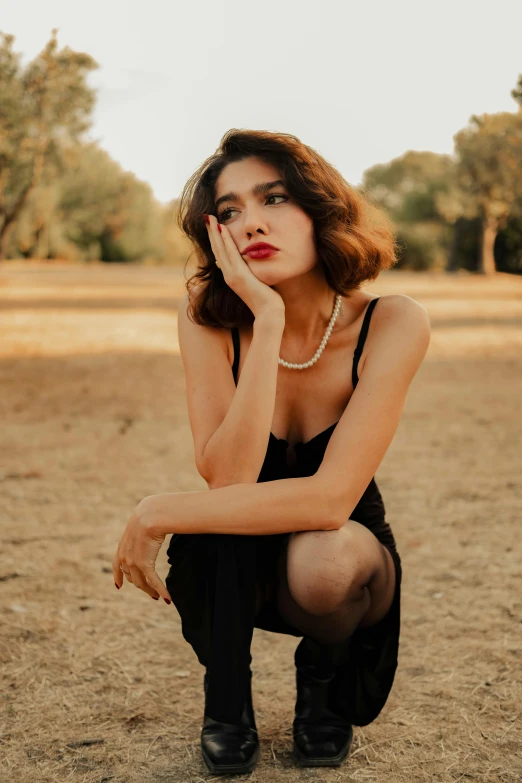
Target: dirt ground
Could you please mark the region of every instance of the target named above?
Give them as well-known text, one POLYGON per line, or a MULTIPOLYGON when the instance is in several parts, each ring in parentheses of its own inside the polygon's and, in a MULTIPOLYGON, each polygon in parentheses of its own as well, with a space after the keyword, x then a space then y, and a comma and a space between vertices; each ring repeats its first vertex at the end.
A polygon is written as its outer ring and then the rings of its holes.
MULTIPOLYGON (((0 469, 0 643, 1 677, 0 781, 31 783, 66 781, 91 783, 186 783, 212 779, 200 755, 199 736, 203 712, 202 668, 182 636, 178 611, 127 585, 119 593, 114 587, 110 563, 129 514, 144 495, 207 488, 195 469, 176 328, 176 307, 184 290, 182 271, 160 268, 16 264, 0 267, 0 414, 2 425, 0 469)), ((250 780, 274 783, 368 781, 419 783, 469 781, 514 783, 522 778, 522 587, 521 504, 522 278, 502 274, 490 281, 469 275, 411 274, 392 270, 365 287, 376 293, 404 292, 421 302, 430 314, 433 331, 429 351, 413 383, 398 432, 376 475, 404 567, 400 663, 390 698, 376 722, 355 730, 351 755, 340 768, 298 769, 291 755, 291 728, 295 697, 293 654, 297 639, 256 629, 252 646, 254 702, 263 755, 250 780)), ((157 566, 163 579, 169 569, 163 548, 157 566)))

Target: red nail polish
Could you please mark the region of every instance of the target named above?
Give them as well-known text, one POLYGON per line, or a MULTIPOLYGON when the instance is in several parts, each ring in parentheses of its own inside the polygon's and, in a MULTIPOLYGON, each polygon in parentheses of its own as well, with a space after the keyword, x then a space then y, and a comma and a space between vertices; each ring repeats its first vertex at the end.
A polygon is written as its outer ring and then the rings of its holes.
POLYGON ((118 589, 120 589, 119 585, 115 583, 115 587, 118 589))
POLYGON ((155 600, 159 600, 158 597, 150 596, 155 600))
POLYGON ((218 222, 217 226, 220 233, 222 233, 221 225, 218 222))
POLYGON ((209 217, 208 214, 204 214, 205 221, 208 226, 210 223, 209 217))
POLYGON ((164 598, 165 603, 169 604, 172 602, 168 599, 164 598))

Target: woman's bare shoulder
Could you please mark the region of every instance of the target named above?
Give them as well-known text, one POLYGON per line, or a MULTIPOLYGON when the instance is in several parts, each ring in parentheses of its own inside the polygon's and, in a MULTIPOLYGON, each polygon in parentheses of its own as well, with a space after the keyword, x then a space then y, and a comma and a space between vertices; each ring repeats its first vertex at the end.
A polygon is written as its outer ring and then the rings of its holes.
POLYGON ((424 316, 428 317, 428 313, 425 307, 418 301, 406 294, 388 294, 379 296, 380 302, 379 306, 375 308, 375 313, 382 312, 388 316, 395 314, 411 314, 414 318, 416 313, 421 318, 424 316))
POLYGON ((191 303, 192 295, 187 291, 181 299, 178 311, 178 333, 180 340, 180 347, 183 353, 184 345, 190 350, 203 345, 208 346, 210 350, 219 348, 221 353, 225 353, 230 363, 233 361, 232 356, 233 347, 230 330, 222 327, 209 326, 196 323, 193 319, 191 312, 191 303))

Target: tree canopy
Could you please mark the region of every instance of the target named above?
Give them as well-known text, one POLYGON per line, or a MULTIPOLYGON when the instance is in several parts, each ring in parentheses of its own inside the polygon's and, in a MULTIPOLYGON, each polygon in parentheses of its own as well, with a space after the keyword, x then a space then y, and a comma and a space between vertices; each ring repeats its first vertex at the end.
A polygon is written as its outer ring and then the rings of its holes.
POLYGON ((97 94, 88 84, 88 75, 99 66, 90 55, 58 46, 57 33, 54 29, 49 41, 41 52, 26 66, 22 68, 20 55, 14 51, 14 37, 0 32, 0 260, 12 254, 43 258, 60 257, 76 260, 132 261, 148 259, 185 261, 192 250, 177 227, 167 223, 174 210, 157 202, 149 185, 123 169, 110 155, 87 137, 97 94))
POLYGON ((62 171, 67 149, 78 141, 90 126, 90 118, 95 102, 95 93, 86 83, 87 74, 99 66, 88 54, 74 52, 67 47, 59 50, 54 30, 51 38, 39 55, 22 70, 20 56, 13 51, 14 36, 1 34, 0 61, 0 215, 4 219, 0 228, 0 258, 5 257, 10 234, 30 195, 42 179, 44 172, 55 173, 62 171))
POLYGON ((427 152, 410 151, 388 163, 373 166, 364 173, 363 186, 391 215, 397 224, 399 237, 403 246, 403 264, 415 268, 426 268, 436 263, 437 248, 446 255, 446 268, 457 268, 459 255, 458 246, 462 242, 461 250, 477 254, 476 270, 486 274, 493 274, 497 268, 496 253, 502 255, 507 269, 522 271, 522 248, 517 244, 522 233, 522 76, 511 94, 518 104, 518 111, 472 116, 467 126, 456 133, 454 155, 450 156, 427 152))
POLYGON ((496 269, 494 251, 495 243, 499 229, 505 227, 510 217, 522 218, 522 112, 515 113, 503 112, 495 114, 473 115, 468 126, 455 135, 456 164, 453 175, 452 188, 447 199, 438 201, 449 220, 453 217, 479 218, 481 229, 479 271, 491 275, 496 269))

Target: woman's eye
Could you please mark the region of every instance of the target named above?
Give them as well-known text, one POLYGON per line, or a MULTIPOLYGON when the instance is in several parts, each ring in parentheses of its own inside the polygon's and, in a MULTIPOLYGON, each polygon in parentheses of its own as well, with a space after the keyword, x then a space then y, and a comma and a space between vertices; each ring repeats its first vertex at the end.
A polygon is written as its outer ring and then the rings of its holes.
POLYGON ((287 197, 281 194, 271 194, 267 196, 267 200, 273 198, 282 198, 286 200, 287 200, 287 197))
POLYGON ((232 211, 234 211, 230 209, 226 209, 217 215, 218 222, 223 223, 228 219, 228 213, 232 211))
MULTIPOLYGON (((228 208, 219 213, 218 218, 218 222, 222 223, 229 219, 229 213, 235 211, 233 208, 228 208)), ((277 198, 281 198, 287 201, 288 197, 281 194, 269 194, 266 198, 267 203, 270 199, 277 198)))

